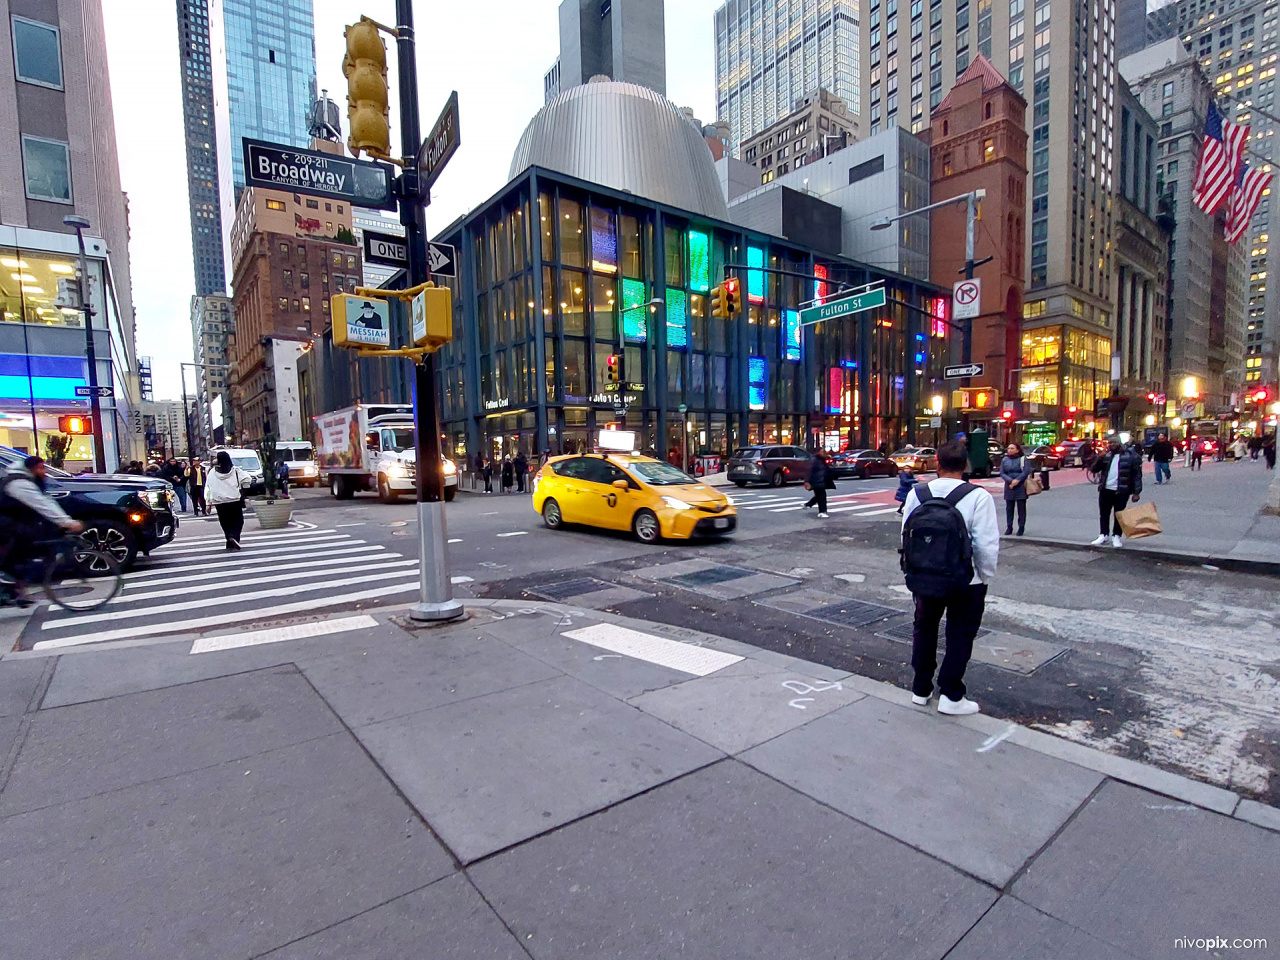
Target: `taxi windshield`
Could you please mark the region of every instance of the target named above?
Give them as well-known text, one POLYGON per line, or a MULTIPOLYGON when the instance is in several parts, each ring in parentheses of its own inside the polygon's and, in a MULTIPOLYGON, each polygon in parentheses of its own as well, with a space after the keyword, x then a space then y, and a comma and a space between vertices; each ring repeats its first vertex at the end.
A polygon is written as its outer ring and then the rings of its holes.
POLYGON ((630 464, 631 469, 644 481, 654 486, 694 484, 698 482, 673 466, 660 462, 643 462, 630 464))

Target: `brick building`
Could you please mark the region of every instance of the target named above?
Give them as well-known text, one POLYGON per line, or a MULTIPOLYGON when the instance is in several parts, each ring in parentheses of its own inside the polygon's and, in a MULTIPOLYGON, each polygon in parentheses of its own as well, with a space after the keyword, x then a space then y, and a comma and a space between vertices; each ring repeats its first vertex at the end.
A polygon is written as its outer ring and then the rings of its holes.
MULTIPOLYGON (((979 189, 986 189, 976 226, 975 259, 992 258, 974 271, 981 284, 981 315, 972 321, 972 360, 985 364, 984 377, 972 379, 971 386, 992 386, 1003 399, 1017 399, 1025 265, 1026 161, 1027 152, 1026 101, 982 56, 977 57, 932 114, 929 136, 931 147, 931 199, 935 203, 979 189)), ((933 212, 930 232, 932 281, 948 287, 963 275, 966 243, 966 206, 958 204, 933 212)))
POLYGON ((329 323, 329 300, 332 295, 361 287, 363 266, 359 247, 330 240, 318 240, 270 232, 254 232, 244 242, 233 274, 233 305, 236 322, 234 341, 230 344, 230 387, 240 441, 257 442, 267 430, 281 436, 280 408, 277 398, 281 391, 297 396, 297 384, 277 384, 278 369, 285 369, 276 362, 274 341, 308 342, 322 333, 329 323))

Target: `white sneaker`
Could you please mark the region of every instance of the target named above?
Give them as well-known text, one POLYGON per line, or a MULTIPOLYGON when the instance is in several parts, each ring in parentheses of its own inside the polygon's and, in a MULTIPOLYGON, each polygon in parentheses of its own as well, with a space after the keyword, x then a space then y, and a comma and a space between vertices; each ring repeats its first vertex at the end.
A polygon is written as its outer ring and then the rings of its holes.
POLYGON ((1096 546, 1105 546, 1109 541, 1109 537, 1105 534, 1100 535, 1091 542, 1091 545, 1096 546))
POLYGON ((922 697, 918 695, 912 694, 911 700, 914 705, 920 706, 924 706, 928 704, 930 697, 922 697))
POLYGON ((944 695, 940 695, 939 699, 938 712, 947 715, 959 716, 976 714, 980 712, 979 704, 963 696, 959 701, 954 701, 944 695))
POLYGON ((1122 537, 1119 535, 1112 535, 1110 539, 1111 544, 1113 548, 1118 548, 1122 547, 1122 537))
POLYGON ((825 512, 819 512, 816 516, 823 519, 829 518, 829 514, 825 512))
POLYGON ((815 504, 807 503, 803 505, 803 509, 807 510, 812 508, 815 504))

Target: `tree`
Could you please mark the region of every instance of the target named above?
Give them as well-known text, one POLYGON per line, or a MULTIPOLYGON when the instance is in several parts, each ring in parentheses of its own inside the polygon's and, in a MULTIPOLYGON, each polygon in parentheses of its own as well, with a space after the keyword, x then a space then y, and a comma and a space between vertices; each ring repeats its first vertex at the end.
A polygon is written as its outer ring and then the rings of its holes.
POLYGON ((348 228, 344 226, 338 229, 334 238, 336 242, 348 245, 356 245, 356 240, 352 231, 348 228))
POLYGON ((62 468, 72 442, 72 437, 61 434, 51 434, 46 436, 45 443, 45 458, 53 467, 62 468))

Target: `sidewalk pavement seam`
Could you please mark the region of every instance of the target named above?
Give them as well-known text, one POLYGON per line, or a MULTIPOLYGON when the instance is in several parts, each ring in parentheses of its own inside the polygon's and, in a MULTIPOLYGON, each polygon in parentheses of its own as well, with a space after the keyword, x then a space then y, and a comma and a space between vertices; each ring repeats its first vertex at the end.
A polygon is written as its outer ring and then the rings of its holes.
POLYGON ((1011 894, 1015 883, 1026 874, 1032 865, 1066 830, 1077 818, 1083 810, 1091 804, 1101 791, 1112 780, 1104 775, 1093 789, 1063 821, 1053 833, 1034 851, 1026 859, 1013 873, 1010 878, 1001 889, 1001 894, 1011 894))
POLYGON ((42 702, 51 681, 57 663, 56 658, 51 663, 46 664, 22 714, 19 719, 19 729, 6 756, 0 759, 0 794, 4 790, 25 744, 31 727, 32 719, 38 711, 38 704, 42 702))
POLYGON ((534 954, 525 945, 508 921, 473 880, 470 875, 469 866, 460 871, 468 884, 480 899, 499 921, 526 957, 535 960, 534 954))

